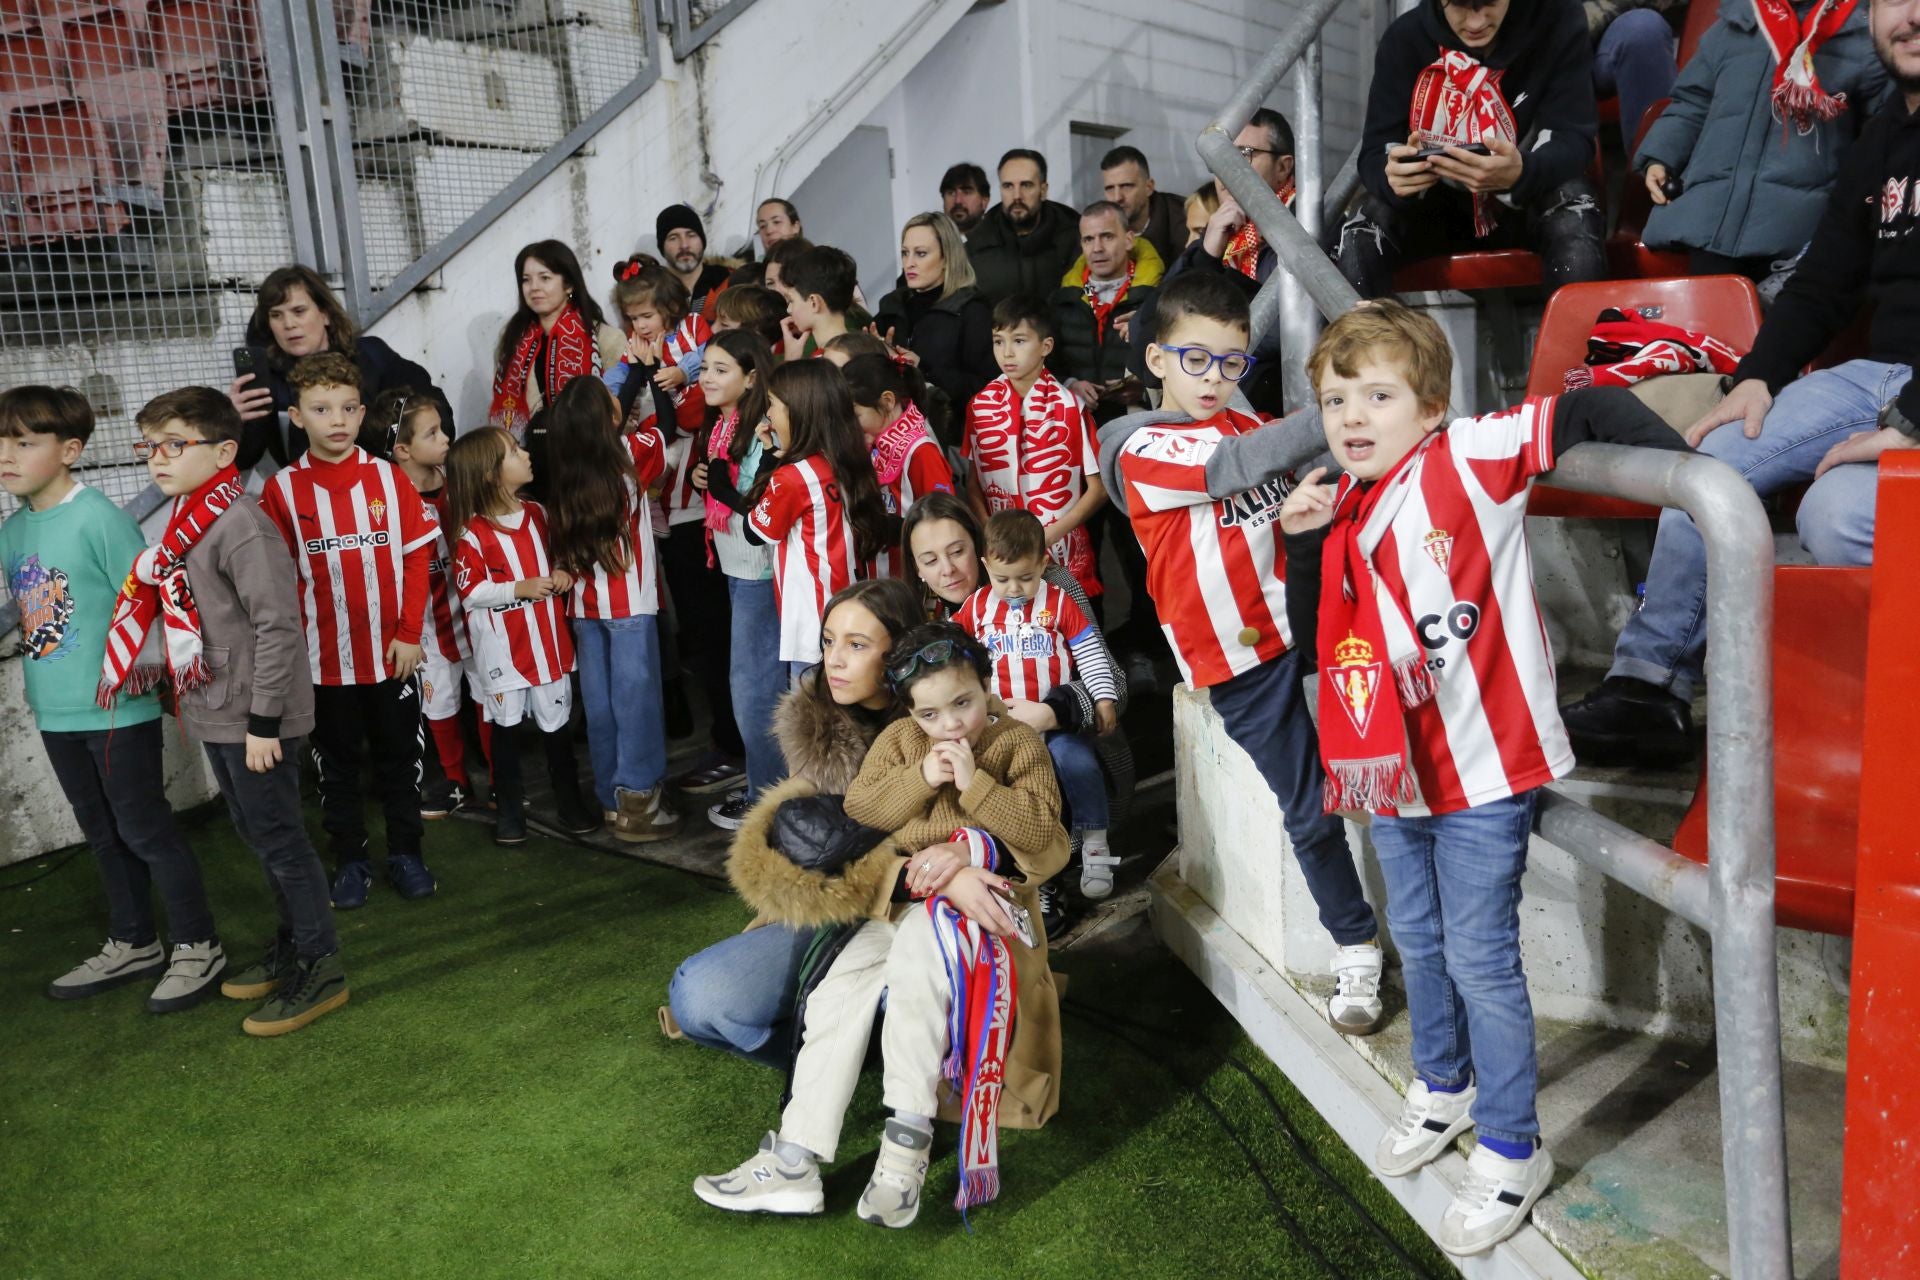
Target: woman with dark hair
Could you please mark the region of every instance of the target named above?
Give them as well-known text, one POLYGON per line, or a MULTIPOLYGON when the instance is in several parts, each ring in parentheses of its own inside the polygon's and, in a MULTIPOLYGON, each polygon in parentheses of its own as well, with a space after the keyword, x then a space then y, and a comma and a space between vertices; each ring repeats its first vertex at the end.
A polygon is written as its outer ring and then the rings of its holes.
POLYGON ((234 464, 244 473, 268 453, 283 467, 307 450, 306 433, 288 429, 282 415, 296 401, 287 376, 296 360, 331 350, 351 358, 361 373, 363 403, 369 404, 385 390, 412 387, 430 397, 438 407, 449 438, 453 433, 454 420, 450 405, 423 367, 397 354, 382 339, 361 333, 325 280, 308 266, 293 265, 273 270, 261 284, 245 336, 254 372, 237 374, 227 390, 228 398, 247 424, 234 464))
MULTIPOLYGON (((820 634, 821 659, 779 703, 772 726, 790 774, 746 814, 732 844, 736 856, 762 855, 772 848, 777 811, 790 799, 842 795, 856 776, 872 742, 900 713, 886 680, 884 661, 893 644, 922 619, 914 591, 898 579, 866 579, 847 587, 829 600, 820 634)), ((669 1006, 660 1011, 663 1031, 771 1066, 785 1067, 793 1054, 793 1018, 802 964, 815 938, 815 929, 756 921, 744 932, 718 942, 683 962, 671 981, 669 1006)), ((797 880, 807 874, 794 867, 797 880)))
POLYGON ((605 321, 601 308, 586 286, 578 261, 570 248, 553 239, 526 245, 515 257, 515 274, 519 291, 519 307, 503 328, 496 350, 494 382, 487 423, 509 430, 518 440, 524 436, 529 418, 576 376, 599 374, 618 363, 625 348, 625 336, 605 321))

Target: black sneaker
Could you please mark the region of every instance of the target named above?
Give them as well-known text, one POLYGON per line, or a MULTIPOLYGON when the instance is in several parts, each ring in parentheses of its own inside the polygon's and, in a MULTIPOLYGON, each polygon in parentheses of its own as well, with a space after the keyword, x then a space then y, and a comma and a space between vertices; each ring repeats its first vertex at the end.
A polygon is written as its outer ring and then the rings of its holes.
POLYGON ((1583 763, 1595 765, 1644 765, 1654 767, 1675 767, 1689 763, 1694 755, 1693 730, 1690 705, 1666 690, 1640 679, 1608 676, 1592 693, 1560 710, 1577 758, 1583 763))
POLYGON ((1072 922, 1068 902, 1064 891, 1056 879, 1042 884, 1038 890, 1042 921, 1047 939, 1052 942, 1066 932, 1072 922))
POLYGON ((504 846, 516 846, 525 844, 528 839, 528 829, 523 805, 518 804, 505 804, 499 809, 495 824, 494 843, 504 846))
POLYGON ((420 813, 423 821, 435 821, 444 819, 457 810, 465 803, 465 795, 461 788, 451 781, 441 777, 426 784, 421 791, 420 813))
POLYGON ((741 788, 720 802, 708 808, 707 815, 711 824, 722 830, 737 831, 743 826, 745 817, 755 803, 749 799, 748 788, 741 788))
POLYGON ((720 756, 716 756, 670 779, 670 785, 681 793, 700 795, 720 793, 739 786, 745 780, 744 767, 740 762, 720 756))
POLYGON ((570 836, 585 836, 599 833, 605 826, 602 810, 588 802, 577 786, 569 787, 563 782, 556 786, 555 797, 556 813, 559 827, 570 836))

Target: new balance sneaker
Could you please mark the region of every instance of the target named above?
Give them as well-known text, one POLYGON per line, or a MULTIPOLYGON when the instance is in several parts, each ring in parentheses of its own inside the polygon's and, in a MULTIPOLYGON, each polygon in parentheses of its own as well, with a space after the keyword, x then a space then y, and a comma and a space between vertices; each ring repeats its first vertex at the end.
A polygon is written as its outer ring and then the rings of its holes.
POLYGON ((1468 1159, 1468 1173, 1443 1215, 1436 1240, 1447 1253, 1460 1257, 1480 1253, 1514 1233, 1525 1223, 1534 1204, 1547 1189, 1554 1173, 1554 1162, 1544 1147, 1537 1147, 1526 1160, 1513 1160, 1495 1153, 1483 1145, 1477 1146, 1468 1159))
POLYGON ((463 789, 450 780, 443 777, 427 783, 421 790, 420 815, 425 822, 443 820, 467 803, 463 789))
POLYGON ((166 968, 167 961, 164 949, 158 939, 140 947, 109 937, 98 953, 51 982, 46 991, 48 997, 59 1000, 73 1000, 93 996, 157 973, 166 968))
POLYGON ((337 952, 323 957, 296 959, 291 973, 278 991, 242 1023, 246 1034, 258 1037, 273 1037, 296 1031, 348 1002, 349 992, 341 958, 337 952))
POLYGON ((368 862, 364 860, 353 860, 341 863, 330 890, 331 903, 336 910, 350 910, 362 907, 366 903, 372 882, 372 878, 368 862))
POLYGON ((763 1138, 755 1155, 728 1173, 696 1178, 693 1191, 702 1202, 728 1211, 794 1215, 820 1214, 824 1207, 823 1184, 816 1161, 808 1160, 790 1163, 779 1157, 776 1134, 770 1130, 763 1138))
POLYGON ((419 900, 431 896, 437 888, 437 882, 420 855, 389 854, 386 860, 385 873, 388 883, 406 900, 419 900))
POLYGON ((1335 1029, 1349 1036, 1367 1036, 1377 1031, 1384 1022, 1383 1007, 1379 992, 1384 961, 1383 952, 1377 942, 1338 947, 1331 965, 1338 986, 1328 1005, 1328 1019, 1335 1029))
POLYGON ((294 968, 296 953, 290 940, 276 935, 260 960, 225 979, 220 988, 223 997, 240 1000, 259 1000, 271 995, 281 987, 294 968))
POLYGON ((745 817, 755 803, 749 799, 749 790, 741 787, 719 803, 708 807, 707 816, 712 825, 722 830, 737 831, 744 825, 745 817))
POLYGON ((639 792, 616 787, 618 811, 614 832, 617 839, 629 843, 653 842, 670 838, 680 832, 681 816, 668 801, 666 786, 658 785, 649 790, 639 792))
POLYGON ((921 1201, 921 1193, 929 1164, 932 1134, 890 1118, 886 1123, 875 1167, 857 1206, 857 1215, 864 1221, 891 1228, 905 1228, 915 1220, 921 1201))
POLYGON ((1402 1176, 1422 1167, 1449 1149, 1457 1136, 1471 1126, 1470 1109, 1476 1093, 1472 1085, 1454 1094, 1431 1090, 1424 1080, 1416 1078, 1406 1094, 1401 1115, 1389 1127, 1376 1148, 1375 1167, 1383 1176, 1402 1176))
POLYGON ((167 1013, 193 1007, 216 992, 218 982, 227 969, 227 961, 219 941, 175 944, 169 956, 166 972, 147 1001, 148 1012, 167 1013))

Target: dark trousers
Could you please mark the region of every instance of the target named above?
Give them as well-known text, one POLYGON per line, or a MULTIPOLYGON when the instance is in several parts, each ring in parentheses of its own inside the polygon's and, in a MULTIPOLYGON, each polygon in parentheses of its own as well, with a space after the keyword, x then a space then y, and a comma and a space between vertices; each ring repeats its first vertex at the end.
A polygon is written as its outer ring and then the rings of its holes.
POLYGON ((1489 249, 1528 247, 1541 256, 1544 286, 1550 291, 1564 284, 1602 279, 1607 274, 1603 243, 1605 221, 1597 190, 1584 176, 1553 189, 1519 210, 1495 203, 1497 223, 1484 239, 1474 234, 1472 199, 1467 193, 1438 185, 1404 206, 1393 205, 1371 194, 1341 227, 1337 252, 1339 268, 1364 299, 1392 296, 1394 269, 1402 263, 1427 257, 1489 249))
POLYGON ((1377 936, 1374 912, 1365 899, 1341 818, 1323 812, 1323 774, 1318 751, 1317 734, 1304 698, 1298 654, 1290 651, 1270 662, 1259 665, 1207 690, 1229 736, 1246 751, 1278 800, 1286 832, 1324 926, 1339 945, 1357 945, 1377 936))
POLYGON ((1706 250, 1694 249, 1688 251, 1690 275, 1698 276, 1727 274, 1744 276, 1758 284, 1772 274, 1772 259, 1767 257, 1747 258, 1730 257, 1706 250))
POLYGON ((423 827, 419 809, 424 726, 417 679, 390 679, 374 685, 315 686, 315 727, 311 739, 318 766, 318 785, 330 853, 337 864, 368 859, 364 811, 363 772, 370 758, 377 792, 385 814, 388 856, 421 854, 423 827))
POLYGON ((301 958, 316 958, 338 951, 327 876, 303 823, 298 763, 304 739, 281 739, 282 761, 264 774, 246 769, 244 743, 204 743, 204 749, 235 828, 261 863, 277 906, 281 939, 291 942, 301 958))
MULTIPOLYGON (((663 565, 674 610, 680 658, 691 666, 704 691, 712 720, 711 737, 713 748, 732 759, 744 759, 745 747, 734 717, 731 695, 731 607, 725 577, 717 566, 708 566, 704 523, 688 522, 672 527, 664 549, 663 565)), ((768 644, 777 644, 777 637, 766 637, 768 644)))
POLYGON ((164 790, 161 718, 110 730, 41 733, 49 761, 97 862, 109 907, 109 937, 136 946, 147 946, 159 937, 150 898, 156 887, 163 903, 173 944, 215 940, 215 927, 197 860, 177 826, 164 790))

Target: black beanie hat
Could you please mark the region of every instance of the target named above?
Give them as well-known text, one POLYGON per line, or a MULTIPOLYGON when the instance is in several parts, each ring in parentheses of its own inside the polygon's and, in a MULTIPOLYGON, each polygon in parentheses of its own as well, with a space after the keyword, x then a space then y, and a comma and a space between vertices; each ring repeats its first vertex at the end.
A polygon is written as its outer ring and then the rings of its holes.
POLYGON ((700 237, 704 246, 707 239, 702 220, 695 210, 686 204, 675 204, 662 210, 656 217, 656 243, 662 246, 669 234, 676 230, 691 229, 700 237))

